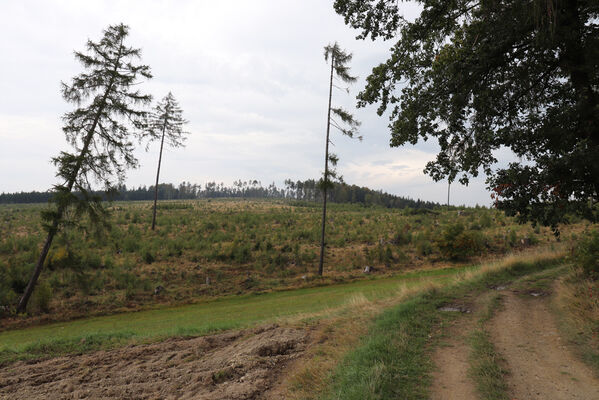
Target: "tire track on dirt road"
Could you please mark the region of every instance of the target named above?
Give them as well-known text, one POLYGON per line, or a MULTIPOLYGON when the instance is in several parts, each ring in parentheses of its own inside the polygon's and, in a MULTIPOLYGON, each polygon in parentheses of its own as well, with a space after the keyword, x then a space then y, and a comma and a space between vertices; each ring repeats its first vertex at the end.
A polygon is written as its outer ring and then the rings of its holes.
POLYGON ((504 307, 495 316, 487 326, 498 352, 505 358, 510 373, 507 379, 511 399, 523 400, 550 399, 555 400, 578 399, 582 400, 599 399, 599 381, 594 375, 592 370, 572 355, 566 346, 566 341, 560 336, 553 316, 549 308, 549 297, 541 293, 534 293, 507 291, 504 298, 504 307))

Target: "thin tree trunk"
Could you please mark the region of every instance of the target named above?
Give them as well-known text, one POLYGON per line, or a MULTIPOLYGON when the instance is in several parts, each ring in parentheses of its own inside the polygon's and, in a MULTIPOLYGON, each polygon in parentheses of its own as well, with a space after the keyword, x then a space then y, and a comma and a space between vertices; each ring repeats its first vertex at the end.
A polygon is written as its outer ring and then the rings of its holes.
POLYGON ((327 127, 326 137, 325 154, 325 164, 323 192, 323 209, 321 229, 321 247, 318 272, 318 275, 323 276, 323 268, 325 248, 325 234, 326 216, 327 196, 328 174, 328 155, 329 145, 330 123, 330 119, 331 107, 334 64, 334 55, 331 55, 331 69, 330 76, 329 99, 328 104, 327 127))
POLYGON ((450 189, 451 183, 452 182, 448 181, 448 185, 447 200, 447 205, 449 208, 450 202, 450 189))
MULTIPOLYGON (((43 267, 46 258, 54 238, 58 230, 59 225, 64 213, 64 207, 59 206, 56 216, 49 231, 45 242, 32 275, 16 309, 17 313, 24 313, 43 267)), ((67 185, 68 193, 72 192, 72 190, 88 150, 100 117, 103 111, 108 95, 112 89, 114 82, 114 78, 112 78, 104 94, 101 102, 101 106, 95 116, 91 127, 84 141, 84 145, 79 155, 77 163, 69 180, 67 185)), ((114 69, 116 73, 120 59, 120 54, 114 69)))
MULTIPOLYGON (((48 253, 54 238, 58 230, 59 222, 62 218, 64 213, 64 207, 59 206, 51 228, 49 229, 47 237, 39 257, 33 273, 21 299, 17 307, 17 313, 21 313, 25 312, 29 300, 33 292, 48 253)), ((67 186, 69 194, 71 192, 82 164, 85 155, 88 150, 94 132, 102 110, 100 110, 97 115, 91 128, 85 140, 84 146, 79 156, 79 159, 67 186)))
POLYGON ((160 169, 161 165, 161 161, 163 148, 164 139, 166 126, 166 122, 164 123, 162 134, 160 150, 159 159, 156 178, 155 190, 154 199, 153 216, 151 230, 155 230, 156 217, 157 207, 158 189, 160 169))

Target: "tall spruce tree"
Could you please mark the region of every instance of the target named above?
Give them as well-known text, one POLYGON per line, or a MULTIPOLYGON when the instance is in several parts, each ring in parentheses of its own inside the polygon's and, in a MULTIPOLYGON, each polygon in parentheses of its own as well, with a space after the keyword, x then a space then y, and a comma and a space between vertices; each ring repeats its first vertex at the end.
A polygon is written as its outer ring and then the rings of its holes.
POLYGON ((137 89, 131 89, 143 79, 152 78, 149 66, 134 64, 140 57, 140 50, 125 45, 129 30, 128 26, 120 24, 107 27, 100 42, 87 41, 87 53, 75 52, 75 57, 83 66, 86 71, 74 77, 70 83, 61 83, 62 98, 76 106, 75 110, 67 113, 63 117, 64 125, 63 130, 69 143, 74 147, 72 152, 63 151, 52 161, 58 168, 57 176, 62 182, 54 186, 55 194, 51 201, 54 205, 42 214, 47 236, 35 268, 17 308, 17 312, 24 312, 40 274, 55 235, 72 218, 76 219, 87 214, 92 224, 96 225, 106 223, 106 211, 99 196, 92 194, 91 183, 101 184, 107 193, 114 193, 117 184, 122 183, 126 168, 137 167, 137 161, 133 154, 133 138, 140 138, 144 135, 141 122, 147 115, 142 108, 151 102, 151 96, 142 93, 137 89))
POLYGON ((332 93, 333 87, 337 87, 334 83, 335 77, 348 84, 357 82, 357 77, 350 75, 350 68, 348 65, 352 58, 352 54, 344 52, 336 42, 334 45, 327 45, 324 49, 325 62, 330 60, 331 67, 330 72, 329 95, 327 115, 327 123, 325 149, 325 167, 321 185, 323 193, 323 211, 322 215, 320 253, 318 272, 319 276, 323 274, 323 269, 325 250, 325 235, 327 203, 327 191, 333 184, 333 180, 338 178, 334 168, 338 161, 338 157, 334 154, 329 154, 330 134, 330 127, 333 126, 343 134, 351 138, 356 137, 361 140, 361 136, 356 136, 359 123, 352 114, 340 107, 336 108, 332 107, 332 93), (328 167, 330 162, 333 168, 328 167), (339 118, 339 120, 335 120, 335 116, 339 118))
POLYGON ((437 158, 424 169, 436 180, 460 173, 460 182, 466 183, 481 170, 487 174, 489 188, 495 192, 497 206, 523 221, 532 221, 555 227, 571 212, 593 220, 598 219, 595 205, 599 197, 599 36, 599 2, 595 0, 514 0, 510 1, 446 0, 416 0, 423 7, 417 19, 409 20, 402 16, 401 3, 395 0, 335 0, 334 7, 350 26, 363 30, 359 38, 394 40, 389 59, 373 69, 365 88, 358 96, 360 106, 370 103, 379 103, 379 115, 390 109, 391 146, 396 146, 436 137, 441 147, 437 158), (525 162, 497 165, 497 151, 507 147, 525 162), (449 155, 452 147, 461 149, 455 163, 449 155))
POLYGON ((183 147, 185 139, 184 135, 189 133, 182 130, 187 121, 182 116, 182 111, 173 95, 170 91, 155 107, 148 121, 148 128, 149 132, 153 138, 161 138, 160 150, 156 178, 154 197, 153 215, 151 229, 155 231, 159 179, 163 149, 165 138, 171 147, 183 147))

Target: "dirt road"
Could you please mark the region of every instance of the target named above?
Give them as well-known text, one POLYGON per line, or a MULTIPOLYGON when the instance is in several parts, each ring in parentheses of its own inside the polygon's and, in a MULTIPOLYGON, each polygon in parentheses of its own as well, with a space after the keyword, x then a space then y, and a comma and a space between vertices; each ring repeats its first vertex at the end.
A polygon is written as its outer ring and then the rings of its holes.
POLYGON ((599 380, 595 378, 591 369, 574 357, 568 349, 564 340, 559 334, 552 314, 549 309, 549 298, 539 293, 517 293, 505 291, 504 308, 494 317, 489 326, 489 331, 497 350, 506 360, 509 371, 508 384, 510 391, 510 398, 519 400, 540 399, 550 399, 554 400, 577 399, 584 400, 599 399, 599 380))

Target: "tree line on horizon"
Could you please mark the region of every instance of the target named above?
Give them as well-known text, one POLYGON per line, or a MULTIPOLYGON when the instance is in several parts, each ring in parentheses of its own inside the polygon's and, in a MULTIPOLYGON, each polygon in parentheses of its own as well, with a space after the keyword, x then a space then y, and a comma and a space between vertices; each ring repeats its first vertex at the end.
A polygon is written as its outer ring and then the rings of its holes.
MULTIPOLYGON (((184 181, 177 186, 171 183, 159 184, 157 188, 158 200, 179 200, 224 198, 285 199, 314 202, 322 202, 322 191, 318 180, 311 179, 294 181, 288 178, 284 183, 284 187, 278 187, 274 182, 267 186, 263 186, 259 180, 234 181, 233 185, 228 186, 223 183, 207 182, 204 186, 184 181)), ((391 208, 433 209, 442 206, 438 203, 389 194, 381 190, 376 190, 342 182, 334 182, 329 189, 328 200, 335 203, 349 203, 380 206, 391 208)), ((105 200, 120 201, 135 201, 154 200, 156 191, 154 185, 129 188, 125 185, 119 185, 117 191, 110 198, 102 191, 94 192, 105 200)), ((50 190, 41 192, 37 191, 9 193, 0 193, 0 204, 44 203, 49 201, 55 193, 50 190)))

